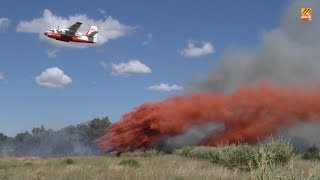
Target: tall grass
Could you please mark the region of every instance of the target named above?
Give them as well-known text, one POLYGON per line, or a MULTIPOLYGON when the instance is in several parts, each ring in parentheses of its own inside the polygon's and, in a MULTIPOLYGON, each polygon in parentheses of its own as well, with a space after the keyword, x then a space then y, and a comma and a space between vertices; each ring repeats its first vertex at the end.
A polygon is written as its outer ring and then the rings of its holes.
POLYGON ((133 152, 126 152, 121 154, 120 156, 123 157, 149 157, 161 155, 163 154, 163 152, 156 149, 149 149, 145 150, 137 150, 133 152))
MULTIPOLYGON (((301 159, 301 156, 294 156, 286 162, 288 158, 284 158, 276 152, 280 152, 287 154, 291 150, 279 151, 276 149, 284 149, 286 146, 274 144, 252 146, 246 145, 232 145, 224 147, 189 147, 176 150, 175 153, 181 155, 169 154, 160 155, 157 153, 151 156, 141 155, 133 157, 100 156, 80 157, 48 158, 23 157, 17 158, 0 158, 0 179, 54 179, 58 180, 67 179, 171 179, 200 179, 264 179, 320 179, 320 163, 313 161, 308 161, 301 159), (249 167, 250 171, 245 168, 237 168, 241 165, 249 167), (68 164, 66 159, 72 159, 74 163, 68 164), (185 157, 182 152, 191 155, 190 157, 185 157), (255 166, 253 159, 258 159, 255 166), (242 152, 236 149, 244 150, 242 152), (206 153, 207 149, 209 153, 206 153)), ((136 152, 132 154, 136 155, 136 152)))
POLYGON ((293 157, 295 153, 295 149, 289 143, 283 142, 279 140, 274 140, 265 144, 260 144, 255 146, 251 146, 246 144, 236 145, 231 145, 216 147, 200 146, 186 147, 179 149, 174 150, 172 153, 188 157, 206 159, 212 162, 212 163, 221 165, 230 169, 236 169, 248 171, 259 168, 273 168, 278 165, 285 165, 293 157))
POLYGON ((119 165, 128 166, 136 168, 140 167, 140 165, 139 161, 138 161, 134 159, 126 159, 122 160, 119 164, 119 165))

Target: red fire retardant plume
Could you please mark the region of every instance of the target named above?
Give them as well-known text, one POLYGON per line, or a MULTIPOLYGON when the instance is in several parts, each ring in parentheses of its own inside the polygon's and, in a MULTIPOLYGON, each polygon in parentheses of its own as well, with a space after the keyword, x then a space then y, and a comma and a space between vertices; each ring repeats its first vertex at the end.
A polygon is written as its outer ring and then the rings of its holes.
POLYGON ((113 151, 120 152, 132 151, 141 148, 152 148, 169 137, 181 134, 188 128, 210 122, 215 122, 224 124, 224 128, 214 133, 205 140, 198 144, 214 146, 235 143, 254 143, 267 137, 281 128, 289 127, 297 122, 308 121, 316 121, 320 122, 320 88, 316 88, 304 90, 293 88, 276 87, 270 84, 262 84, 254 87, 250 86, 241 88, 231 94, 213 93, 201 93, 172 97, 160 102, 150 103, 143 104, 131 112, 124 115, 120 121, 112 125, 107 129, 109 133, 99 139, 100 146, 108 149, 108 153, 113 151))

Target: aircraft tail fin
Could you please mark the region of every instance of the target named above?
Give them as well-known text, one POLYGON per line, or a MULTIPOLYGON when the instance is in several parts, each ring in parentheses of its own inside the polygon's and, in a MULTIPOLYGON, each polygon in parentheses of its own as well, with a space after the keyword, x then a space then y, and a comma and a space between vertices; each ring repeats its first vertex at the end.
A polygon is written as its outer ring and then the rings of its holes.
POLYGON ((97 41, 98 28, 95 26, 91 26, 86 34, 90 40, 90 41, 94 42, 98 42, 97 41))

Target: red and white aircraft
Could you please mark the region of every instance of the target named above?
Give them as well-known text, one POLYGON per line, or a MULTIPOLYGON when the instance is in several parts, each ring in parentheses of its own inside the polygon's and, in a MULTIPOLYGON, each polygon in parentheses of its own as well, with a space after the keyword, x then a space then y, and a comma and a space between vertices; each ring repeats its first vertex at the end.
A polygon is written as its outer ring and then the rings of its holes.
POLYGON ((61 41, 69 42, 70 41, 84 43, 96 43, 97 41, 97 36, 98 30, 96 26, 91 26, 90 28, 85 35, 83 35, 80 33, 78 31, 82 23, 80 22, 76 22, 76 23, 65 29, 56 29, 55 28, 45 32, 44 33, 47 37, 61 41))

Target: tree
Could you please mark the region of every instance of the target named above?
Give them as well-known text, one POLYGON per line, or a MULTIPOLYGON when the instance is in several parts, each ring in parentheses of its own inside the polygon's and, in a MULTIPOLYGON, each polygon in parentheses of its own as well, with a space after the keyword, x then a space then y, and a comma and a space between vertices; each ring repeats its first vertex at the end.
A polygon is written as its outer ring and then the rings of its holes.
POLYGON ((0 133, 0 142, 4 142, 8 140, 9 137, 5 135, 2 133, 0 133))

